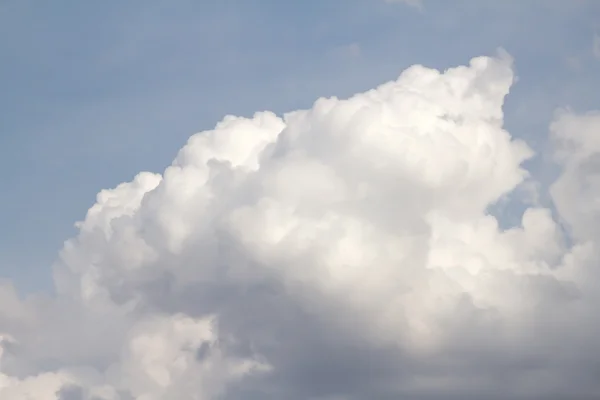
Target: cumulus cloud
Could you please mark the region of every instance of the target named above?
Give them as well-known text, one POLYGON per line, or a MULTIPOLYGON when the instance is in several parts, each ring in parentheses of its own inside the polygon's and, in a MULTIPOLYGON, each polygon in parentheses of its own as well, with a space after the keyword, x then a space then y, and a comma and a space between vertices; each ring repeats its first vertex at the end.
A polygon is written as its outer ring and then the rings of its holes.
POLYGON ((496 203, 514 195, 522 188, 539 188, 522 164, 535 154, 503 128, 503 102, 514 81, 511 57, 500 53, 443 72, 417 65, 406 69, 398 79, 347 99, 321 98, 310 108, 279 116, 266 111, 249 118, 226 116, 213 130, 194 134, 162 175, 145 172, 111 190, 102 190, 79 227, 78 235, 66 242, 55 268, 56 296, 19 299, 9 282, 0 286, 0 398, 54 400, 348 399, 492 399, 585 398, 600 393, 598 291, 598 264, 600 168, 599 114, 577 115, 567 110, 558 112, 549 132, 562 173, 550 189, 555 208, 527 207, 518 226, 504 230, 489 210, 496 203))

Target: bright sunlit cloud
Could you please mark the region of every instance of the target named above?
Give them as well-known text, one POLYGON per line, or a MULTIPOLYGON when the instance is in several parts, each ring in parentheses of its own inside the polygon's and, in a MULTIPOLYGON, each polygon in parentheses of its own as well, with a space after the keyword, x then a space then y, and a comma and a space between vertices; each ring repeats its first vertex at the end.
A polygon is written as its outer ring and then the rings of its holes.
POLYGON ((279 115, 266 111, 249 118, 227 116, 212 130, 193 135, 162 174, 142 172, 131 181, 100 192, 74 237, 66 242, 55 268, 56 297, 31 296, 20 300, 9 282, 0 286, 0 398, 15 400, 202 400, 222 398, 266 399, 492 398, 498 393, 508 399, 591 396, 600 392, 597 364, 599 351, 598 272, 600 169, 599 113, 558 112, 549 127, 554 157, 562 170, 549 192, 556 208, 527 207, 518 226, 504 230, 488 209, 523 188, 541 190, 523 164, 536 155, 525 142, 513 138, 503 125, 503 103, 515 80, 512 57, 502 51, 495 57, 475 57, 466 65, 441 71, 414 64, 396 79, 347 99, 319 98, 310 109, 279 115))

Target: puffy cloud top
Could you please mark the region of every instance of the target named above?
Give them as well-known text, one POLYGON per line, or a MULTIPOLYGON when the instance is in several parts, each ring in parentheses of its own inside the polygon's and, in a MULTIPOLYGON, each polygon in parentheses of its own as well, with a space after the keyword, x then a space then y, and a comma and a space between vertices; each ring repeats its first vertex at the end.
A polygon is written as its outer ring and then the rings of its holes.
POLYGON ((503 230, 489 208, 531 179, 522 165, 534 152, 503 129, 503 102, 514 80, 511 57, 502 55, 473 58, 469 64, 442 72, 421 66, 409 67, 398 79, 347 99, 318 99, 311 108, 279 116, 266 111, 249 118, 226 116, 213 130, 194 134, 162 175, 145 172, 111 190, 102 190, 79 227, 79 236, 67 241, 55 267, 56 297, 19 299, 7 283, 0 288, 0 399, 92 400, 322 399, 440 399, 535 398, 590 396, 600 393, 598 362, 597 270, 599 169, 598 115, 558 114, 550 129, 561 174, 550 190, 556 209, 527 208, 519 226, 503 230))

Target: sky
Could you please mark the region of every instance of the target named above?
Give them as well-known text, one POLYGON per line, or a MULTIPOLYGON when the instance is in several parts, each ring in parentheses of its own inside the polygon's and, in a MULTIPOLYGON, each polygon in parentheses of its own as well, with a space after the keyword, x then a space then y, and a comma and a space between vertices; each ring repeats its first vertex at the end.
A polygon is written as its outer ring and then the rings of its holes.
POLYGON ((475 398, 480 399, 594 398, 600 392, 597 336, 600 324, 592 306, 598 302, 599 187, 600 77, 600 3, 595 1, 367 0, 281 2, 276 0, 51 2, 6 0, 0 3, 0 77, 0 168, 3 172, 0 213, 0 396, 17 400, 310 399, 334 400, 475 398))

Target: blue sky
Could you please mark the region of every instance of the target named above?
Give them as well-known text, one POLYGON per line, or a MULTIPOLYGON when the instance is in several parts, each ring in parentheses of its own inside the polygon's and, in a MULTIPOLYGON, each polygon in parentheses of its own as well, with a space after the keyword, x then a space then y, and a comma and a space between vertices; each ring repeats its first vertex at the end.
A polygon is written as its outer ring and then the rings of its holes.
MULTIPOLYGON (((580 112, 600 105, 600 62, 594 54, 594 35, 600 31, 600 1, 443 1, 425 0, 423 9, 381 0, 309 0, 305 1, 233 0, 202 2, 188 0, 104 2, 6 0, 0 3, 0 38, 2 89, 0 93, 0 166, 2 170, 0 208, 0 275, 12 279, 24 293, 51 288, 50 267, 64 241, 75 233, 73 222, 82 219, 98 191, 130 179, 141 170, 161 172, 192 133, 211 128, 226 114, 249 115, 255 111, 269 109, 278 113, 309 106, 318 96, 347 96, 394 78, 408 65, 421 64, 442 69, 467 62, 473 56, 493 54, 500 45, 515 57, 518 81, 506 102, 506 126, 513 135, 522 137, 543 154, 546 128, 556 107, 568 106, 580 112)), ((544 182, 543 168, 533 166, 544 182)))

